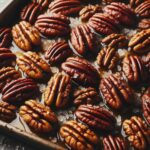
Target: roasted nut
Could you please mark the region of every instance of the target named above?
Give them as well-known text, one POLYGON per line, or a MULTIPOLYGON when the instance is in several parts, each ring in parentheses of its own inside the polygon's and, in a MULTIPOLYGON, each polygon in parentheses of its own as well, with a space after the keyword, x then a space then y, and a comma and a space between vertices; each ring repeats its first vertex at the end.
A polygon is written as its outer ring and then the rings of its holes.
POLYGON ((61 73, 58 73, 56 74, 52 77, 48 83, 48 85, 46 89, 45 88, 44 97, 44 101, 46 105, 50 106, 54 105, 53 106, 57 108, 62 108, 66 106, 69 99, 69 97, 71 90, 71 78, 67 75, 65 75, 61 73))
POLYGON ((34 52, 29 52, 31 51, 23 53, 18 53, 17 56, 17 64, 20 69, 24 72, 26 73, 26 75, 34 79, 44 79, 44 77, 47 77, 45 76, 51 73, 51 71, 50 67, 47 63, 47 62, 42 59, 39 55, 34 52))
POLYGON ((78 89, 74 92, 73 96, 74 100, 73 103, 77 106, 81 105, 82 104, 94 104, 101 101, 100 98, 100 97, 95 89, 91 87, 87 87, 87 88, 78 89))
POLYGON ((104 4, 109 4, 113 2, 123 2, 125 0, 102 0, 102 2, 106 3, 104 4))
POLYGON ((58 120, 56 116, 52 110, 48 107, 47 107, 40 103, 35 101, 36 100, 28 100, 30 101, 26 101, 24 105, 20 107, 19 115, 20 113, 20 115, 23 119, 29 126, 34 132, 41 133, 48 133, 54 130, 54 125, 55 127, 58 123, 58 120))
POLYGON ((2 100, 7 102, 11 102, 11 103, 23 101, 29 99, 27 98, 31 98, 36 95, 37 95, 38 89, 38 87, 36 83, 31 79, 27 79, 19 78, 19 79, 12 81, 5 86, 2 91, 2 100))
POLYGON ((149 52, 146 56, 145 61, 144 59, 144 63, 147 68, 150 74, 150 54, 149 52))
POLYGON ((92 131, 86 126, 82 124, 72 120, 70 121, 69 121, 63 124, 61 128, 60 127, 60 132, 59 132, 61 137, 69 147, 75 150, 93 150, 94 148, 94 146, 98 145, 99 141, 99 140, 96 134, 92 131))
POLYGON ((123 123, 123 127, 125 134, 126 134, 129 141, 135 149, 140 150, 146 150, 148 147, 150 143, 150 130, 147 126, 145 122, 139 117, 135 116, 131 117, 131 119, 127 120, 126 119, 123 123))
POLYGON ((104 12, 114 17, 114 19, 118 20, 120 24, 127 26, 134 26, 136 23, 136 16, 133 10, 127 5, 126 5, 123 3, 117 2, 119 3, 115 2, 113 3, 111 3, 111 4, 104 7, 104 12))
POLYGON ((76 111, 75 114, 77 118, 78 119, 82 121, 82 122, 86 124, 91 128, 93 129, 97 129, 103 131, 109 131, 113 129, 114 129, 114 128, 116 121, 115 117, 114 116, 111 112, 104 108, 100 106, 85 105, 81 105, 76 111))
POLYGON ((61 66, 62 70, 70 76, 71 76, 74 81, 82 85, 89 85, 93 86, 97 85, 97 84, 99 80, 99 75, 97 71, 94 66, 90 65, 92 64, 86 60, 82 58, 76 57, 71 57, 67 59, 66 62, 64 62, 61 66))
POLYGON ((67 59, 70 55, 71 57, 72 51, 68 43, 69 42, 67 42, 63 40, 60 41, 54 42, 49 46, 49 47, 45 54, 45 58, 47 59, 50 64, 59 64, 66 60, 66 57, 67 59))
POLYGON ((15 25, 12 30, 12 32, 13 38, 17 46, 22 49, 26 51, 28 51, 32 50, 33 46, 37 46, 40 45, 41 41, 39 33, 32 25, 31 27, 31 24, 25 21, 21 21, 20 23, 15 25))
POLYGON ((150 19, 143 19, 139 22, 138 27, 138 28, 143 29, 149 29, 150 27, 150 19))
POLYGON ((142 54, 145 53, 150 52, 150 29, 145 29, 147 30, 141 30, 143 31, 139 32, 133 36, 129 42, 129 45, 128 45, 131 49, 132 51, 138 54, 142 54))
POLYGON ((103 144, 104 150, 127 150, 126 144, 123 138, 119 136, 115 136, 109 135, 103 138, 103 144))
POLYGON ((107 47, 106 47, 101 50, 100 51, 97 57, 97 63, 101 70, 102 69, 114 69, 114 68, 116 65, 119 58, 119 56, 115 48, 107 47))
POLYGON ((120 30, 118 21, 114 20, 114 18, 112 18, 109 14, 97 13, 91 17, 88 24, 89 24, 90 27, 94 29, 97 33, 107 35, 114 33, 118 33, 120 30))
POLYGON ((81 55, 85 55, 84 56, 89 53, 90 54, 96 55, 97 54, 97 50, 96 45, 97 45, 96 41, 96 37, 94 33, 91 30, 88 25, 82 25, 78 26, 73 29, 72 28, 71 35, 71 43, 74 48, 77 52, 78 53, 81 55))
POLYGON ((99 5, 87 5, 89 6, 85 6, 79 13, 80 18, 83 22, 87 22, 93 15, 97 13, 102 12, 102 7, 99 5))
POLYGON ((48 6, 51 1, 52 0, 32 0, 33 2, 43 7, 44 8, 48 7, 48 6))
POLYGON ((129 3, 132 8, 135 8, 136 7, 140 4, 145 1, 148 1, 146 0, 129 0, 129 3))
POLYGON ((9 47, 12 41, 12 37, 11 30, 10 28, 0 28, 0 47, 4 47, 2 48, 7 47, 5 48, 9 47))
POLYGON ((113 109, 116 110, 121 110, 125 104, 127 104, 132 103, 133 99, 133 93, 129 86, 128 85, 125 81, 125 80, 122 79, 121 75, 115 74, 113 75, 111 75, 106 78, 103 78, 100 83, 99 89, 104 99, 108 105, 109 106, 113 109))
POLYGON ((35 26, 40 32, 42 34, 45 36, 51 37, 58 36, 64 36, 68 34, 69 32, 70 34, 70 25, 69 27, 70 21, 68 17, 67 19, 67 17, 60 14, 48 13, 50 14, 46 14, 40 15, 37 19, 37 20, 35 24, 35 26))

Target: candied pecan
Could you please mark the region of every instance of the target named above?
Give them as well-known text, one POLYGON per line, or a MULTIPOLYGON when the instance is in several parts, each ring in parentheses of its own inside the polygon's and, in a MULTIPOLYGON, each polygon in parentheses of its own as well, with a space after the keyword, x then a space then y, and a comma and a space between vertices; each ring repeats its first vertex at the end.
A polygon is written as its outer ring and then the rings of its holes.
POLYGON ((60 129, 60 131, 59 132, 61 137, 65 142, 68 146, 75 150, 93 150, 95 145, 96 146, 99 142, 99 140, 96 134, 92 131, 86 126, 73 120, 72 120, 65 122, 60 129))
POLYGON ((74 14, 78 13, 82 8, 80 0, 55 0, 51 3, 50 3, 49 7, 49 11, 53 13, 60 13, 60 14, 68 16, 74 14))
POLYGON ((74 81, 82 85, 90 85, 92 86, 97 85, 97 84, 99 80, 99 75, 97 71, 94 66, 90 65, 92 64, 86 60, 82 58, 76 57, 71 57, 67 59, 66 62, 64 62, 61 66, 62 70, 73 78, 74 81))
POLYGON ((111 3, 111 4, 104 7, 104 12, 114 17, 114 19, 118 20, 120 24, 121 23, 122 25, 129 26, 134 26, 136 21, 136 16, 133 10, 129 7, 123 3, 117 2, 119 3, 115 2, 113 3, 111 3))
POLYGON ((102 12, 102 7, 99 5, 89 5, 87 6, 86 6, 82 9, 81 10, 79 13, 80 18, 83 22, 87 22, 93 15, 97 13, 102 12))
POLYGON ((71 78, 67 75, 65 75, 61 73, 56 73, 50 80, 48 83, 48 85, 46 89, 45 88, 44 97, 44 101, 46 105, 50 106, 54 105, 53 106, 57 108, 61 108, 66 106, 69 99, 69 97, 71 89, 71 78))
POLYGON ((118 21, 114 20, 109 14, 97 13, 91 17, 88 24, 89 24, 90 27, 94 29, 94 30, 100 34, 108 35, 114 33, 118 33, 120 30, 118 21))
POLYGON ((109 135, 103 138, 103 144, 104 150, 127 150, 126 144, 123 138, 119 136, 115 136, 109 135))
POLYGON ((115 75, 111 75, 106 78, 103 78, 100 83, 99 89, 103 97, 106 102, 107 105, 116 110, 120 110, 124 105, 125 104, 132 103, 133 99, 133 93, 129 86, 128 85, 125 81, 126 80, 123 80, 121 76, 117 74, 113 74, 115 75))
POLYGON ((41 133, 48 133, 54 130, 54 125, 55 127, 58 123, 58 120, 56 116, 52 110, 48 107, 40 103, 35 101, 36 100, 28 100, 30 101, 26 101, 24 105, 20 107, 19 113, 20 115, 23 119, 29 126, 34 132, 41 133))
POLYGON ((16 108, 16 107, 6 102, 0 102, 0 120, 4 121, 9 123, 10 122, 16 118, 16 112, 15 114, 16 108))
POLYGON ((143 31, 139 32, 133 36, 129 42, 128 46, 130 47, 132 51, 138 54, 141 54, 145 53, 150 52, 150 29, 144 29, 146 30, 141 30, 143 31))
POLYGON ((90 128, 94 129, 98 129, 102 131, 109 131, 113 129, 114 129, 114 128, 116 121, 115 117, 114 116, 111 112, 104 108, 100 106, 84 105, 80 105, 78 109, 76 110, 75 114, 77 118, 78 119, 82 121, 83 123, 87 124, 90 128))
POLYGON ((41 15, 37 18, 37 20, 35 24, 35 26, 40 32, 42 34, 45 36, 51 37, 56 36, 64 36, 68 34, 69 32, 70 34, 70 25, 69 27, 70 21, 68 17, 67 19, 67 17, 60 14, 50 13, 49 14, 45 14, 41 15))
POLYGON ((43 7, 44 8, 48 7, 48 6, 51 1, 52 0, 32 0, 33 2, 43 7))
POLYGON ((142 29, 146 29, 150 28, 150 19, 143 19, 139 22, 138 27, 138 28, 142 29))
POLYGON ((28 76, 34 79, 41 79, 46 76, 46 75, 51 73, 51 71, 50 67, 47 62, 42 59, 37 53, 33 52, 29 52, 31 51, 23 53, 18 53, 17 56, 17 64, 20 69, 28 75, 26 76, 28 76))
POLYGON ((97 92, 93 87, 86 87, 88 88, 77 89, 73 94, 74 101, 72 102, 77 106, 83 104, 94 104, 101 101, 100 98, 100 97, 97 92))
POLYGON ((20 78, 15 80, 14 80, 7 84, 6 85, 3 89, 2 92, 2 100, 5 101, 12 102, 10 103, 17 102, 27 100, 27 99, 32 97, 36 95, 37 95, 38 89, 38 87, 36 83, 31 79, 26 79, 20 78))
POLYGON ((125 134, 126 134, 129 141, 135 149, 142 150, 146 150, 146 147, 147 149, 150 143, 150 130, 144 121, 144 119, 143 121, 140 117, 134 116, 129 119, 130 120, 125 120, 123 123, 123 127, 125 134))
POLYGON ((136 7, 143 2, 147 0, 129 0, 129 3, 132 8, 135 8, 136 7))
POLYGON ((21 21, 20 23, 15 25, 12 30, 12 32, 13 38, 17 46, 22 49, 26 51, 28 51, 32 50, 33 46, 38 46, 41 42, 40 36, 38 30, 32 26, 31 25, 31 24, 25 21, 21 21))
POLYGON ((78 26, 73 29, 72 28, 71 35, 71 43, 74 48, 80 55, 84 55, 84 56, 89 53, 89 54, 91 53, 96 55, 97 53, 96 45, 97 45, 96 41, 96 37, 94 33, 91 30, 88 25, 80 25, 78 26))
POLYGON ((47 59, 50 64, 56 64, 61 63, 67 59, 65 58, 68 58, 72 53, 72 51, 68 43, 69 42, 67 42, 63 40, 55 42, 53 42, 49 47, 45 54, 45 59, 47 59))
POLYGON ((106 47, 101 50, 100 51, 97 57, 97 64, 99 65, 100 69, 113 69, 116 65, 117 62, 119 58, 118 54, 115 48, 107 47, 106 47))

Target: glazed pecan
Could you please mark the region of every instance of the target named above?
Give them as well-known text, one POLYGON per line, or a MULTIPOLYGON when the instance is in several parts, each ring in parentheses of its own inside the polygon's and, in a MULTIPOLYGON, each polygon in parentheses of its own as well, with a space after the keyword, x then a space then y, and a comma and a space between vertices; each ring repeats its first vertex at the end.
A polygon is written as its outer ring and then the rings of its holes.
POLYGON ((135 8, 136 7, 140 4, 145 1, 148 1, 146 0, 129 0, 129 3, 132 8, 135 8))
POLYGON ((100 97, 97 92, 93 87, 86 87, 88 88, 77 89, 73 94, 74 101, 72 102, 77 106, 78 106, 82 104, 94 104, 101 101, 100 98, 100 97))
POLYGON ((15 25, 12 30, 13 39, 18 47, 26 51, 29 51, 33 49, 33 46, 36 46, 40 45, 41 41, 40 36, 38 30, 32 26, 31 25, 31 24, 25 21, 21 21, 20 23, 15 25))
POLYGON ((133 93, 129 86, 128 85, 125 81, 125 80, 122 79, 121 75, 115 74, 113 75, 111 75, 106 78, 103 78, 100 83, 99 89, 103 97, 106 102, 106 105, 107 103, 112 109, 119 110, 124 107, 126 103, 127 104, 132 103, 133 99, 133 93))
POLYGON ((133 36, 129 42, 129 45, 128 45, 131 49, 132 51, 138 54, 142 54, 145 53, 150 52, 150 29, 145 29, 147 30, 141 30, 143 31, 139 32, 133 36))
POLYGON ((2 48, 6 47, 6 48, 10 46, 12 41, 12 37, 11 30, 10 28, 0 28, 0 47, 4 47, 2 48))
POLYGON ((47 106, 52 106, 52 105, 57 108, 61 108, 66 106, 69 99, 69 97, 71 90, 71 78, 67 75, 65 75, 61 73, 56 73, 50 80, 48 83, 48 85, 46 89, 45 88, 44 97, 44 101, 47 106))
POLYGON ((48 6, 51 1, 52 0, 32 0, 33 2, 43 7, 44 8, 48 7, 48 6))
POLYGON ((146 29, 150 28, 150 19, 143 19, 139 22, 138 27, 141 29, 146 29))
POLYGON ((26 79, 20 78, 15 80, 14 80, 7 84, 6 85, 3 89, 2 92, 2 100, 4 101, 13 103, 14 102, 18 102, 27 100, 27 99, 32 97, 36 95, 37 95, 38 89, 38 87, 36 83, 31 79, 26 79))
POLYGON ((86 6, 82 9, 81 10, 79 13, 80 18, 83 22, 87 22, 93 15, 97 13, 102 12, 102 7, 99 5, 89 5, 87 6, 86 6))
POLYGON ((86 60, 82 58, 76 57, 71 57, 67 59, 66 62, 64 62, 61 66, 62 70, 73 78, 74 81, 80 84, 85 85, 90 85, 92 86, 97 85, 97 84, 99 80, 99 75, 97 71, 94 66, 90 65, 92 64, 86 60))
POLYGON ((104 108, 100 106, 85 105, 81 105, 76 111, 75 114, 77 118, 78 119, 82 121, 82 122, 86 124, 91 128, 93 129, 97 129, 103 131, 109 131, 113 129, 114 129, 114 128, 116 121, 115 117, 114 116, 111 112, 104 108))
POLYGON ((49 11, 53 13, 60 13, 60 14, 68 16, 74 14, 78 13, 82 8, 82 6, 80 0, 55 0, 51 3, 50 3, 49 7, 49 11))
POLYGON ((103 138, 103 144, 104 150, 127 150, 126 144, 123 138, 119 136, 115 136, 109 135, 103 138))
POLYGON ((71 35, 71 43, 74 48, 80 55, 84 55, 84 56, 89 53, 90 54, 96 55, 97 53, 96 45, 97 45, 96 41, 96 37, 94 33, 91 30, 88 25, 80 25, 78 26, 73 29, 72 28, 71 35))
POLYGON ((51 37, 56 36, 64 36, 68 34, 69 32, 70 34, 70 25, 69 27, 70 21, 68 17, 67 19, 67 17, 60 14, 50 13, 49 14, 45 14, 41 15, 37 18, 37 20, 35 24, 35 26, 40 32, 42 34, 45 36, 51 37))
POLYGON ((45 76, 51 73, 51 71, 50 67, 47 63, 47 62, 42 59, 37 53, 33 52, 29 52, 31 51, 23 53, 18 53, 17 56, 17 64, 20 69, 24 72, 26 73, 26 75, 34 79, 41 79, 45 77, 47 77, 45 76))
POLYGON ((99 140, 96 134, 92 131, 86 126, 73 120, 67 122, 65 122, 60 129, 60 133, 59 131, 61 137, 70 148, 76 150, 93 150, 95 145, 96 146, 99 142, 99 140))
POLYGON ((54 125, 55 127, 58 123, 58 120, 56 116, 52 110, 48 107, 47 107, 40 103, 35 101, 36 100, 28 100, 30 101, 26 101, 24 105, 20 107, 19 113, 20 115, 23 119, 29 126, 34 132, 41 133, 46 133, 50 132, 54 130, 54 125))
POLYGON ((60 41, 54 42, 49 46, 49 47, 45 54, 45 59, 48 60, 49 63, 52 64, 59 64, 66 60, 66 57, 67 59, 70 55, 71 57, 72 51, 68 43, 69 42, 67 42, 63 40, 60 41))
POLYGON ((9 123, 10 122, 16 118, 16 112, 15 114, 16 108, 16 107, 6 102, 0 102, 0 120, 4 121, 9 123))
POLYGON ((118 21, 114 20, 114 18, 112 18, 109 14, 97 13, 91 17, 88 24, 89 24, 90 27, 94 29, 97 33, 107 35, 114 33, 118 33, 120 30, 118 21))
POLYGON ((125 134, 126 134, 129 141, 135 149, 140 150, 145 150, 149 147, 150 141, 150 130, 144 121, 144 119, 143 121, 140 117, 134 116, 129 119, 130 120, 125 120, 123 123, 123 127, 125 134))
POLYGON ((119 58, 118 54, 115 48, 107 47, 106 47, 101 50, 100 51, 97 57, 97 64, 99 65, 100 69, 114 69, 114 66, 115 68, 117 62, 119 58))
POLYGON ((113 3, 111 3, 111 4, 104 7, 104 12, 114 17, 114 19, 118 20, 120 24, 127 26, 133 26, 137 23, 135 23, 136 21, 136 16, 133 10, 127 5, 126 5, 123 3, 117 2, 119 3, 115 2, 113 3))

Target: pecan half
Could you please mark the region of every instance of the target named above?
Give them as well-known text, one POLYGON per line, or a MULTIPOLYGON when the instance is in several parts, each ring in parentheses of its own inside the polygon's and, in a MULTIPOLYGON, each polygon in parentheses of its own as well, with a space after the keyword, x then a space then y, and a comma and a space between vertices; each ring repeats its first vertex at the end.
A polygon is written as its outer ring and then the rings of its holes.
POLYGON ((36 95, 37 95, 38 89, 38 87, 36 83, 31 79, 26 79, 21 78, 14 80, 7 84, 6 85, 3 89, 2 92, 2 100, 5 101, 13 103, 14 102, 18 102, 27 100, 27 99, 32 97, 36 95))
POLYGON ((143 19, 139 22, 138 27, 138 28, 143 29, 141 30, 146 29, 150 28, 150 19, 143 19))
POLYGON ((58 73, 56 74, 52 77, 48 83, 48 85, 46 89, 45 88, 44 97, 44 101, 46 105, 50 106, 54 105, 53 106, 57 108, 62 108, 66 106, 69 99, 69 97, 71 90, 71 78, 67 75, 65 75, 61 73, 58 73))
POLYGON ((29 126, 34 132, 41 133, 48 133, 54 130, 54 125, 55 127, 58 123, 58 120, 56 116, 52 110, 48 107, 47 107, 40 103, 35 101, 36 100, 28 100, 30 101, 26 101, 24 105, 20 107, 19 113, 20 115, 23 119, 29 126))
POLYGON ((47 59, 50 64, 59 64, 66 60, 66 57, 67 59, 70 55, 71 57, 72 51, 68 43, 69 42, 67 42, 63 40, 60 41, 54 42, 49 46, 49 47, 45 54, 45 59, 47 59))
POLYGON ((132 8, 135 8, 136 7, 140 4, 145 1, 148 1, 146 0, 129 0, 129 3, 132 8))
POLYGON ((41 41, 40 36, 38 30, 32 26, 31 25, 31 24, 25 21, 21 21, 20 23, 15 25, 12 30, 13 39, 18 47, 26 51, 29 51, 33 49, 33 46, 36 46, 40 45, 41 41))
POLYGON ((146 150, 148 147, 150 143, 150 130, 146 124, 140 117, 134 116, 129 119, 130 120, 125 120, 123 123, 123 127, 125 134, 126 134, 129 141, 135 149, 140 150, 144 150, 144 149, 146 150))
POLYGON ((113 129, 114 129, 114 128, 116 121, 115 117, 114 116, 111 112, 104 108, 100 106, 85 105, 81 105, 76 111, 75 114, 77 118, 78 119, 82 121, 82 122, 86 124, 91 128, 93 129, 97 129, 103 131, 109 131, 113 129))
POLYGON ((33 52, 29 52, 31 51, 23 53, 21 53, 17 54, 17 64, 20 69, 24 72, 26 73, 26 75, 34 79, 43 79, 47 75, 51 73, 51 71, 50 67, 47 63, 47 62, 42 59, 37 53, 33 52))
POLYGON ((86 60, 82 58, 76 57, 71 57, 67 59, 66 62, 62 63, 61 67, 64 72, 71 76, 74 81, 80 84, 85 85, 90 85, 92 86, 97 85, 97 84, 99 80, 99 75, 97 71, 94 66, 90 65, 92 64, 86 60))
POLYGON ((0 120, 4 121, 9 123, 10 122, 16 118, 16 112, 15 114, 16 108, 16 107, 8 103, 4 102, 0 102, 0 120))
POLYGON ((52 0, 32 0, 33 2, 43 7, 44 8, 48 7, 48 6, 51 1, 52 0))
POLYGON ((49 14, 45 14, 41 15, 36 19, 38 20, 35 22, 35 26, 40 32, 42 34, 45 36, 51 37, 58 36, 64 36, 68 34, 69 32, 70 34, 70 25, 69 27, 70 21, 68 17, 67 19, 67 17, 60 14, 50 13, 49 14))
POLYGON ((69 121, 63 124, 61 128, 60 127, 60 132, 59 132, 61 137, 65 142, 68 146, 75 150, 93 150, 95 145, 96 146, 99 142, 99 140, 96 134, 92 131, 86 126, 73 120, 69 121))

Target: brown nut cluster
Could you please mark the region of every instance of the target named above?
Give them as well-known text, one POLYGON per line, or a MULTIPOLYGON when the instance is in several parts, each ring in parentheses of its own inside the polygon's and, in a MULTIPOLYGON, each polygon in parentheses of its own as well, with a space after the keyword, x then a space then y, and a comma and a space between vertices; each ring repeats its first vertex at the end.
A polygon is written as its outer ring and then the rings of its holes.
POLYGON ((51 73, 51 71, 50 67, 47 62, 42 59, 37 53, 33 52, 32 52, 28 51, 30 52, 21 53, 17 54, 17 64, 20 69, 24 72, 26 73, 26 75, 34 79, 42 79, 51 73))
POLYGON ((82 58, 76 57, 71 57, 67 59, 66 62, 62 63, 61 67, 64 72, 68 74, 68 75, 72 77, 73 80, 79 84, 84 85, 88 85, 93 86, 97 85, 97 84, 99 80, 99 75, 97 71, 94 66, 90 65, 92 64, 86 60, 82 58))
POLYGON ((102 12, 102 7, 99 5, 87 5, 89 6, 85 6, 79 13, 79 14, 81 21, 86 22, 91 18, 94 14, 102 12))
POLYGON ((33 2, 39 5, 44 8, 48 7, 48 6, 51 1, 52 0, 32 0, 33 2))
POLYGON ((9 122, 13 121, 16 117, 16 112, 15 114, 16 108, 16 107, 6 102, 0 102, 0 120, 4 121, 9 123, 9 122))
POLYGON ((123 138, 119 136, 115 136, 109 135, 103 138, 103 146, 104 150, 127 150, 127 147, 125 142, 123 138))
POLYGON ((138 27, 138 28, 144 30, 145 29, 149 29, 150 27, 150 19, 143 19, 139 22, 138 27))
POLYGON ((134 148, 138 150, 145 150, 149 147, 150 141, 150 130, 146 124, 140 117, 134 116, 129 119, 130 120, 125 120, 123 123, 123 129, 125 133, 126 134, 129 141, 134 148))
POLYGON ((57 126, 58 122, 58 120, 56 116, 52 110, 48 107, 47 107, 40 103, 35 101, 36 100, 28 100, 30 101, 26 101, 24 105, 20 107, 19 114, 23 119, 29 126, 34 132, 41 133, 48 133, 53 131, 55 126, 57 126))
POLYGON ((39 33, 37 29, 32 26, 31 25, 31 24, 25 21, 21 21, 21 22, 15 25, 12 29, 12 33, 13 39, 18 47, 26 51, 28 51, 33 50, 33 46, 37 46, 40 45, 41 41, 39 33))
POLYGON ((150 36, 150 29, 145 29, 147 30, 141 30, 143 31, 139 32, 132 37, 129 42, 129 45, 128 46, 130 47, 132 51, 138 54, 142 54, 150 52, 150 38, 149 40, 150 36))
POLYGON ((51 3, 50 3, 49 7, 49 11, 53 13, 59 13, 63 15, 69 16, 70 15, 77 14, 82 8, 81 1, 79 0, 55 0, 51 3))
POLYGON ((26 79, 21 78, 14 80, 7 84, 6 85, 3 89, 2 92, 2 100, 8 102, 15 103, 24 101, 28 99, 28 98, 32 98, 33 96, 37 95, 38 89, 38 87, 36 83, 31 79, 26 79))
POLYGON ((12 29, 8 28, 3 27, 5 28, 0 28, 0 47, 4 48, 8 48, 10 45, 12 41, 12 37, 11 30, 12 29))
POLYGON ((116 49, 111 47, 106 47, 101 50, 100 51, 97 57, 97 63, 100 68, 101 69, 105 69, 105 70, 109 69, 113 70, 116 65, 118 60, 119 60, 119 56, 116 49))
POLYGON ((35 26, 39 31, 42 35, 49 37, 60 36, 64 36, 68 34, 69 32, 70 34, 70 25, 69 27, 70 22, 69 18, 63 15, 59 14, 51 13, 47 13, 49 14, 43 14, 38 17, 36 23, 35 21, 35 26))
POLYGON ((126 105, 132 103, 133 99, 133 92, 126 82, 126 81, 121 78, 123 77, 119 74, 114 74, 109 76, 105 78, 103 78, 100 82, 99 89, 105 101, 108 106, 115 110, 121 110, 125 105, 126 103, 126 105))
POLYGON ((67 75, 65 75, 61 73, 56 73, 50 80, 48 83, 48 85, 45 90, 44 95, 44 101, 47 106, 54 106, 56 108, 63 108, 67 105, 69 98, 71 90, 71 78, 67 75))
POLYGON ((74 99, 73 103, 77 106, 84 104, 93 104, 97 103, 101 101, 100 96, 99 97, 97 90, 96 92, 95 88, 91 87, 86 87, 88 88, 77 89, 73 94, 73 99, 74 99))
POLYGON ((72 28, 71 35, 71 43, 73 47, 77 52, 79 54, 84 56, 88 54, 91 54, 96 55, 97 53, 97 47, 96 49, 97 42, 95 34, 92 32, 88 25, 80 25, 78 26, 73 29, 72 28))
POLYGON ((96 134, 92 131, 86 126, 73 120, 72 120, 65 122, 60 129, 60 133, 59 131, 61 137, 69 147, 75 150, 93 150, 94 148, 94 146, 98 145, 99 141, 99 140, 96 134))
POLYGON ((104 108, 100 106, 84 105, 82 105, 76 110, 75 115, 76 117, 84 123, 86 124, 91 128, 95 130, 97 129, 101 131, 111 131, 115 126, 116 120, 114 116, 111 112, 104 108))
POLYGON ((54 42, 53 42, 46 51, 45 54, 45 59, 48 60, 49 63, 52 64, 56 64, 56 65, 61 63, 66 60, 66 57, 67 59, 70 55, 71 57, 72 51, 67 41, 63 40, 60 41, 54 42))
POLYGON ((115 2, 113 3, 111 3, 111 4, 104 7, 104 12, 114 17, 114 19, 118 20, 120 24, 127 26, 134 26, 136 22, 136 16, 134 12, 129 6, 124 4, 125 3, 115 2))

